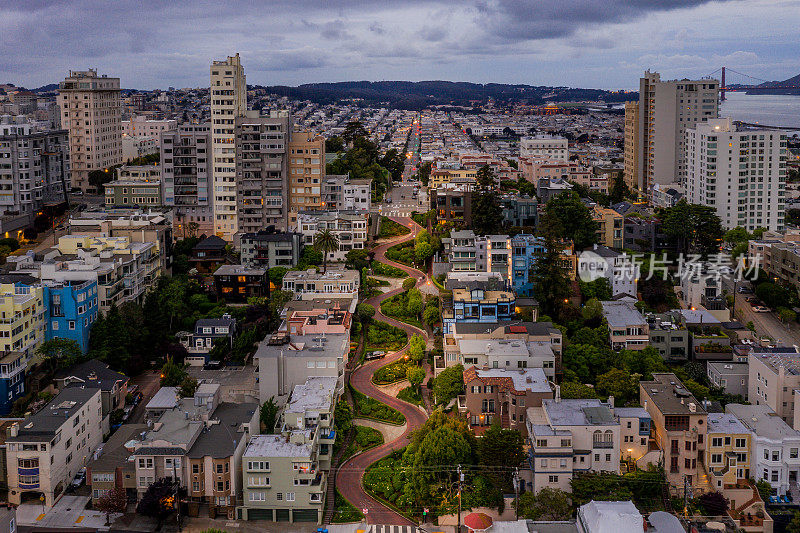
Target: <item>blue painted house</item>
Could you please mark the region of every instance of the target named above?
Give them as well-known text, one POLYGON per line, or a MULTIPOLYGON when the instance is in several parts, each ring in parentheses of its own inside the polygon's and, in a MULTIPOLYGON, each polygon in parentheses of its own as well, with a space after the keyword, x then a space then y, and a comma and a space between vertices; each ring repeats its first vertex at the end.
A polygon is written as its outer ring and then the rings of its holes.
POLYGON ((60 338, 75 340, 80 346, 84 353, 88 351, 90 330, 99 313, 97 284, 97 280, 81 280, 73 281, 66 280, 58 282, 48 281, 44 283, 44 305, 48 316, 45 340, 60 338))
POLYGON ((445 332, 449 334, 453 323, 486 323, 491 324, 514 318, 515 314, 515 303, 516 299, 513 292, 501 290, 486 290, 482 288, 462 288, 453 290, 452 311, 452 320, 448 320, 446 315, 443 323, 445 332))
POLYGON ((518 296, 532 296, 533 286, 531 272, 536 262, 537 254, 542 254, 545 250, 543 240, 539 237, 527 234, 520 234, 511 238, 512 265, 511 266, 511 286, 514 292, 518 296))
POLYGON ((27 365, 27 361, 24 352, 15 352, 5 352, 0 359, 0 415, 6 415, 11 412, 12 406, 17 399, 25 395, 25 374, 27 365))

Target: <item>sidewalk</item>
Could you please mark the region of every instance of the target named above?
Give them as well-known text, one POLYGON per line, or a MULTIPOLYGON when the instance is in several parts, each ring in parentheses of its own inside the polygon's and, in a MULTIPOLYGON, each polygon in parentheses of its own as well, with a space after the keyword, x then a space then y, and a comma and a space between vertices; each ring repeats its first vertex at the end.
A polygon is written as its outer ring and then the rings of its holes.
MULTIPOLYGON (((108 531, 110 526, 106 525, 106 516, 103 512, 85 509, 90 498, 86 496, 74 496, 64 495, 52 508, 45 508, 42 514, 42 505, 36 503, 22 504, 17 509, 17 523, 22 526, 34 526, 44 528, 70 528, 68 527, 91 529, 101 531, 108 531)), ((113 523, 122 514, 110 514, 110 522, 113 523)))

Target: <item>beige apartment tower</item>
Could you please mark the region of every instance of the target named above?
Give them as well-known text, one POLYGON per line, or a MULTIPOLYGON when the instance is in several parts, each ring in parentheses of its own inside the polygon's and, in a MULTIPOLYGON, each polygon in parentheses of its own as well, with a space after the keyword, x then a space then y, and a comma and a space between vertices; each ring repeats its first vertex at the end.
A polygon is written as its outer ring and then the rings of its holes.
MULTIPOLYGON (((719 82, 713 79, 661 81, 659 73, 646 71, 640 81, 638 120, 638 143, 636 147, 637 170, 638 190, 649 194, 654 184, 666 185, 672 183, 684 185, 687 169, 685 141, 685 130, 708 120, 718 117, 719 82)), ((626 168, 630 162, 626 146, 626 168)))
POLYGON ((639 144, 639 101, 631 101, 625 103, 624 134, 624 180, 627 186, 632 190, 640 190, 639 171, 639 159, 640 155, 639 144))
POLYGON ((120 79, 98 75, 96 70, 90 69, 86 71, 70 71, 68 77, 59 84, 58 104, 61 110, 62 125, 69 133, 70 164, 71 172, 71 187, 87 191, 95 189, 89 183, 89 174, 96 170, 104 170, 114 165, 122 163, 122 136, 120 86, 120 79))
POLYGON ((238 53, 222 61, 213 61, 210 70, 210 101, 212 136, 212 166, 214 229, 216 235, 231 242, 238 229, 237 214, 235 126, 236 118, 244 115, 247 107, 247 91, 244 71, 238 53))
POLYGON ((311 132, 301 132, 293 132, 289 147, 289 189, 290 209, 293 214, 302 211, 312 211, 324 209, 321 191, 322 185, 325 175, 325 141, 324 136, 311 132))

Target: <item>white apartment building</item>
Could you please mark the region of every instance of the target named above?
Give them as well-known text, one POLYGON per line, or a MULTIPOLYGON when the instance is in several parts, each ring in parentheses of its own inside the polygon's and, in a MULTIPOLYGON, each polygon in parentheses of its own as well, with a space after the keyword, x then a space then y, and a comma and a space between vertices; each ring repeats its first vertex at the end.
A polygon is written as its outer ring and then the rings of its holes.
POLYGON ((766 405, 771 409, 785 422, 797 429, 800 427, 798 420, 800 413, 796 407, 800 389, 800 354, 795 346, 786 348, 756 349, 748 354, 747 399, 755 405, 766 405))
POLYGON ((638 140, 636 164, 637 164, 638 190, 649 193, 654 184, 684 183, 687 171, 684 130, 700 123, 718 117, 719 82, 714 79, 661 81, 660 74, 647 71, 640 80, 639 123, 637 130, 638 140))
POLYGON ((319 298, 338 298, 357 299, 358 292, 360 285, 360 272, 353 270, 338 268, 329 268, 324 272, 319 272, 314 269, 303 271, 295 270, 287 272, 283 278, 282 291, 293 291, 300 299, 305 300, 319 298))
POLYGON ((176 119, 167 119, 157 120, 149 119, 145 116, 141 115, 133 115, 130 119, 122 121, 122 134, 131 137, 146 137, 158 139, 162 132, 173 131, 177 129, 178 125, 176 119))
POLYGON ((533 407, 527 409, 527 426, 531 447, 530 451, 533 474, 533 491, 537 492, 546 487, 571 492, 570 482, 575 473, 594 471, 620 472, 620 421, 613 415, 612 406, 595 399, 561 399, 558 391, 555 399, 543 399, 541 408, 533 407))
POLYGON ((774 494, 785 495, 791 484, 797 484, 800 470, 800 432, 790 427, 766 405, 727 404, 724 412, 732 414, 751 432, 751 459, 749 464, 751 475, 758 480, 770 482, 774 494))
POLYGON ((348 251, 355 249, 364 249, 367 239, 367 231, 368 217, 363 213, 358 213, 342 211, 327 211, 325 212, 303 212, 298 215, 297 230, 303 234, 303 242, 308 246, 314 245, 316 236, 320 231, 329 230, 338 237, 339 245, 338 250, 328 253, 327 261, 344 261, 348 251))
POLYGON ((101 389, 73 385, 64 389, 41 410, 19 422, 15 422, 10 429, 10 435, 6 440, 6 454, 9 502, 18 505, 24 501, 32 501, 38 504, 42 495, 45 506, 50 507, 58 500, 79 470, 87 464, 103 437, 102 418, 101 389))
POLYGON ((28 124, 0 124, 0 214, 28 214, 32 215, 40 210, 46 201, 61 203, 65 200, 64 189, 68 186, 69 174, 69 150, 67 130, 37 131, 28 124))
POLYGON ((322 196, 323 206, 325 209, 346 210, 355 210, 361 212, 368 213, 371 208, 371 180, 352 180, 346 175, 326 175, 322 184, 322 196))
POLYGON ((520 157, 536 158, 567 162, 569 157, 568 146, 568 140, 564 138, 551 135, 544 134, 528 137, 522 137, 520 140, 520 157))
POLYGON ((90 69, 86 71, 70 71, 69 76, 59 84, 58 104, 61 109, 61 122, 63 127, 69 131, 71 186, 85 191, 91 188, 88 179, 90 172, 103 169, 122 163, 122 139, 120 85, 120 78, 110 78, 105 75, 98 76, 96 70, 90 69))
POLYGON ((211 99, 212 157, 214 230, 216 235, 230 242, 238 230, 237 213, 235 126, 236 118, 244 115, 247 107, 247 91, 244 71, 238 53, 222 61, 214 61, 211 66, 211 99))
POLYGON ((124 161, 128 161, 151 154, 155 154, 159 152, 160 145, 158 137, 138 137, 122 136, 121 140, 122 150, 122 157, 124 161))
POLYGON ((736 129, 729 118, 715 119, 686 130, 686 150, 687 156, 686 193, 689 202, 715 208, 724 228, 729 229, 739 226, 751 231, 762 226, 772 231, 782 231, 784 226, 787 137, 786 132, 773 130, 736 129))

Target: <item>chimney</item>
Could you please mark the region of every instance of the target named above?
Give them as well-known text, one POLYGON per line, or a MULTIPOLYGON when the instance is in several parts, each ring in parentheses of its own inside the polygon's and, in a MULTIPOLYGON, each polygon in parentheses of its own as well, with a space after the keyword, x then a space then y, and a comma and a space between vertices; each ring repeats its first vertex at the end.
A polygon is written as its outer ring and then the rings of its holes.
POLYGON ((609 408, 613 410, 615 405, 614 402, 615 400, 613 395, 610 395, 607 401, 609 408))
POLYGON ((560 385, 556 385, 555 390, 555 399, 556 403, 560 403, 561 399, 561 394, 560 385))
POLYGON ((19 426, 19 422, 15 422, 11 425, 10 430, 10 436, 13 437, 17 437, 18 435, 19 426))
POLYGON ((647 409, 647 401, 646 399, 643 403, 643 407, 646 411, 647 409))

